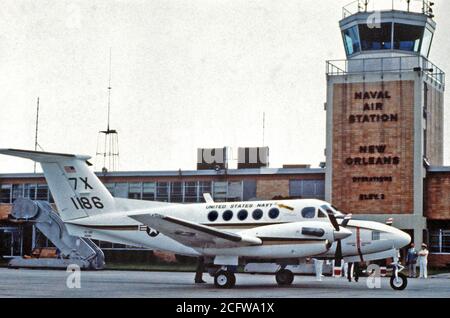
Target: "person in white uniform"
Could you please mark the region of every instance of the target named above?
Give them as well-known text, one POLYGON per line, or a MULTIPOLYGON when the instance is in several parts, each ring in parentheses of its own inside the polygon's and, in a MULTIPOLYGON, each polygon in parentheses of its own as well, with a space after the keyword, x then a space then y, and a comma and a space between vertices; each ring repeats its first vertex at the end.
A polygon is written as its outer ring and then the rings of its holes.
POLYGON ((323 260, 315 259, 314 260, 315 270, 316 276, 316 280, 318 281, 322 281, 323 264, 324 262, 323 260))
POLYGON ((420 273, 419 278, 427 278, 427 267, 429 251, 427 250, 427 246, 426 244, 422 244, 422 248, 420 252, 419 250, 418 256, 420 269, 420 273))

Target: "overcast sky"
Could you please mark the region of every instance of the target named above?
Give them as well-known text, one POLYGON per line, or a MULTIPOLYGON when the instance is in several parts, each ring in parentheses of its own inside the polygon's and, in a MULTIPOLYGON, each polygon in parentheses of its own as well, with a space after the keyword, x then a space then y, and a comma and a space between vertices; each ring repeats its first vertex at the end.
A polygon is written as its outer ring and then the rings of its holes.
MULTIPOLYGON (((109 72, 109 51, 112 47, 112 101, 111 126, 119 131, 120 170, 196 169, 196 148, 232 146, 236 158, 238 146, 262 146, 262 113, 266 112, 265 145, 269 146, 271 167, 279 167, 283 164, 308 163, 316 166, 324 160, 325 136, 325 60, 345 58, 338 22, 341 17, 341 9, 349 0, 320 1, 314 0, 173 0, 36 1, 3 0, 0 12, 0 148, 34 149, 34 138, 36 97, 41 101, 39 144, 47 151, 88 154, 95 157, 98 131, 106 128, 107 91, 109 72)), ((450 70, 450 1, 436 0, 436 20, 438 24, 430 59, 444 70, 450 70)), ((33 164, 29 161, 0 155, 0 172, 32 172, 33 164)), ((446 111, 445 142, 449 140, 450 116, 446 111)), ((450 148, 445 148, 445 163, 450 165, 450 148)))

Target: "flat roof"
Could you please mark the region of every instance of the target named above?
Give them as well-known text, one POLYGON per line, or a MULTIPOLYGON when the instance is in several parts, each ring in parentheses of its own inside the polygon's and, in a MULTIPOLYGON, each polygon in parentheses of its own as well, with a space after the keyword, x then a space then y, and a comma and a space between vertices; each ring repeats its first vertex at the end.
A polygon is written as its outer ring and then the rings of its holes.
MULTIPOLYGON (((325 174, 325 169, 319 168, 262 168, 260 169, 233 169, 216 171, 214 170, 186 170, 150 171, 121 171, 109 172, 105 174, 101 172, 95 172, 96 175, 100 177, 174 177, 185 176, 190 177, 213 176, 222 176, 226 175, 233 176, 247 176, 280 175, 294 175, 317 174, 325 174)), ((15 179, 32 178, 42 178, 44 177, 43 173, 0 173, 0 179, 15 179)))
POLYGON ((450 166, 430 166, 427 170, 427 171, 432 173, 435 172, 450 172, 450 166))

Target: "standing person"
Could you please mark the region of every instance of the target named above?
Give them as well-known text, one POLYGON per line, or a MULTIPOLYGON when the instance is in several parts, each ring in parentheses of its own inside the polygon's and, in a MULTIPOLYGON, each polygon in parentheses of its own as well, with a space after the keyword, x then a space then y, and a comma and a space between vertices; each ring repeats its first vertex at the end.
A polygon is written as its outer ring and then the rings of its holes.
POLYGON ((204 257, 198 257, 197 261, 197 265, 195 279, 195 284, 202 284, 207 283, 203 280, 204 264, 204 257))
POLYGON ((426 244, 422 244, 422 248, 420 252, 418 253, 419 259, 420 273, 419 278, 427 278, 427 267, 429 251, 427 250, 427 246, 426 244))
POLYGON ((416 249, 415 248, 415 244, 413 243, 411 243, 410 247, 407 252, 406 259, 406 264, 408 268, 410 278, 416 278, 416 262, 417 264, 418 253, 416 249))
POLYGON ((354 282, 358 282, 359 278, 360 270, 360 266, 359 262, 355 262, 353 263, 349 262, 348 265, 347 274, 347 278, 350 283, 352 280, 352 278, 356 281, 354 282))
POLYGON ((322 281, 323 264, 324 262, 323 260, 315 259, 314 260, 315 270, 316 276, 316 280, 318 281, 322 281))

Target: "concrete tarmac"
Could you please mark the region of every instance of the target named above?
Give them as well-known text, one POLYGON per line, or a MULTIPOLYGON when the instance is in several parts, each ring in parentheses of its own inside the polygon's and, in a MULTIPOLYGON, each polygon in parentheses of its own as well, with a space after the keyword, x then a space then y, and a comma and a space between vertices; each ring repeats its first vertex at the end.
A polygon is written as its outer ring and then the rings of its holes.
POLYGON ((197 285, 193 284, 194 273, 122 271, 81 271, 80 276, 80 288, 68 288, 66 282, 70 274, 64 271, 56 270, 40 270, 0 268, 0 298, 11 297, 37 297, 41 298, 64 297, 87 298, 108 297, 119 298, 142 297, 177 298, 324 298, 333 297, 344 298, 419 298, 423 297, 442 298, 450 298, 450 277, 443 275, 425 280, 413 279, 408 280, 408 288, 403 291, 395 291, 390 288, 388 278, 381 278, 381 289, 369 289, 366 284, 367 278, 361 278, 359 283, 349 283, 345 278, 338 278, 324 277, 322 282, 315 281, 315 277, 305 276, 297 276, 292 286, 288 287, 278 287, 273 276, 237 274, 236 279, 236 288, 228 290, 218 290, 213 285, 213 278, 207 274, 203 275, 208 284, 197 285))

